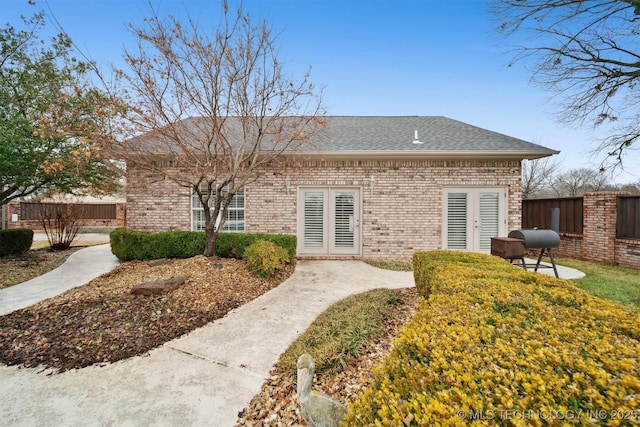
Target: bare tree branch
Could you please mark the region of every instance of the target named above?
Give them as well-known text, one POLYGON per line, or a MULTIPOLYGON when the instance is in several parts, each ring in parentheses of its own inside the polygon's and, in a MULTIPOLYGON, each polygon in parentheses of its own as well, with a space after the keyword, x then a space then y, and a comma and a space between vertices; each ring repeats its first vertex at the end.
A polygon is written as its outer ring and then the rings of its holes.
POLYGON ((309 72, 299 81, 288 78, 277 58, 277 45, 270 29, 265 22, 256 23, 239 9, 233 14, 224 2, 221 24, 210 33, 192 18, 184 24, 173 17, 162 19, 154 10, 143 27, 131 27, 138 40, 138 51, 124 53, 129 70, 118 70, 132 95, 132 107, 127 118, 138 136, 128 139, 116 147, 127 161, 129 167, 142 169, 191 189, 198 197, 204 208, 207 245, 204 255, 213 256, 216 239, 226 219, 226 210, 235 194, 246 184, 257 179, 260 169, 272 164, 284 154, 294 152, 321 132, 324 124, 321 97, 309 79, 309 72))
POLYGON ((607 123, 611 126, 611 132, 594 151, 603 153, 607 156, 602 162, 602 169, 623 166, 624 155, 635 143, 640 133, 640 94, 636 89, 640 76, 640 14, 638 0, 491 0, 490 9, 498 21, 498 29, 508 38, 518 39, 521 44, 517 47, 515 61, 532 61, 534 69, 532 81, 556 93, 561 105, 560 118, 567 123, 590 124, 597 126, 607 123))
POLYGON ((523 161, 522 170, 522 195, 523 199, 531 199, 544 190, 549 188, 560 165, 557 159, 548 157, 539 159, 527 161, 528 160, 523 161))
POLYGON ((574 197, 581 196, 587 192, 611 190, 616 188, 611 183, 609 177, 606 173, 586 168, 575 168, 556 176, 551 185, 557 197, 574 197))

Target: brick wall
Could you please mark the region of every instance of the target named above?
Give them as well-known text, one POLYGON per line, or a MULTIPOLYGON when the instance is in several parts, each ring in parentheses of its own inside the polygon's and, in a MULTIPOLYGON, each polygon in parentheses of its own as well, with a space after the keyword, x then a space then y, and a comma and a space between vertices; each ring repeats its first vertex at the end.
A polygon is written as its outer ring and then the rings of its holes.
POLYGON ((560 256, 577 259, 583 259, 583 236, 578 234, 560 233, 561 239, 560 246, 556 249, 554 249, 554 253, 556 256, 560 256))
POLYGON ((640 270, 640 241, 633 240, 620 239, 616 241, 615 256, 616 262, 620 265, 640 270))
POLYGON ((617 218, 617 196, 621 193, 611 192, 605 193, 589 193, 585 194, 583 204, 583 255, 585 260, 593 260, 602 261, 606 263, 615 263, 615 257, 616 222, 617 218))
MULTIPOLYGON (((246 232, 255 232, 297 234, 297 189, 302 186, 361 187, 362 209, 362 257, 369 258, 407 259, 417 250, 436 249, 442 247, 442 190, 446 187, 506 187, 508 198, 508 229, 520 228, 520 161, 487 161, 475 160, 453 161, 376 161, 370 160, 340 161, 307 161, 263 171, 258 179, 245 187, 245 210, 246 232), (375 186, 371 189, 371 177, 375 178, 375 186)), ((191 204, 189 190, 157 176, 130 169, 127 181, 127 224, 130 229, 150 231, 187 230, 191 228, 191 204)))
MULTIPOLYGON (((362 257, 369 258, 409 259, 415 251, 442 248, 442 209, 443 189, 447 187, 503 187, 507 189, 508 230, 520 228, 520 209, 521 197, 519 161, 444 160, 404 161, 319 161, 309 160, 301 163, 263 172, 259 178, 245 187, 245 216, 247 232, 257 232, 297 234, 297 188, 307 186, 338 187, 356 187, 361 189, 362 207, 362 257), (371 177, 376 181, 371 189, 371 177)), ((190 205, 189 190, 145 173, 129 170, 127 193, 128 226, 133 229, 153 231, 190 229, 190 205)))
POLYGON ((191 207, 190 190, 160 176, 133 168, 127 168, 127 227, 136 230, 153 232, 179 230, 190 230, 191 218, 191 207))
POLYGON ((507 187, 508 201, 508 228, 520 227, 520 162, 505 161, 306 161, 297 168, 266 173, 255 183, 247 187, 247 215, 248 231, 257 232, 296 234, 297 225, 297 188, 306 186, 339 187, 349 186, 361 188, 362 208, 362 257, 369 258, 409 259, 415 251, 442 248, 442 210, 443 188, 448 187, 507 187), (376 184, 371 189, 372 176, 376 184), (289 192, 285 189, 288 177, 289 192))
POLYGON ((578 259, 597 261, 640 269, 640 241, 628 239, 617 239, 616 236, 618 195, 629 194, 625 192, 592 192, 584 195, 583 202, 583 235, 569 234, 561 234, 561 246, 554 252, 559 256, 563 256, 578 259))

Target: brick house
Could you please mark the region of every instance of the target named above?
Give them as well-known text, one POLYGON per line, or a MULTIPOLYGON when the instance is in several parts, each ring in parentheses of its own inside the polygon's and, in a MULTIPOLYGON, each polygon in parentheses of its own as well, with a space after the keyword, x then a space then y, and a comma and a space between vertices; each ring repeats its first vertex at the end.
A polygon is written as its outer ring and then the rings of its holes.
MULTIPOLYGON (((224 231, 296 234, 298 239, 298 256, 302 258, 370 258, 409 259, 415 251, 441 248, 489 252, 491 236, 507 236, 508 230, 521 228, 521 160, 550 156, 559 152, 538 145, 440 116, 378 117, 342 117, 328 117, 328 137, 314 142, 314 149, 290 156, 288 166, 263 171, 255 182, 246 185, 243 192, 238 193, 229 209, 224 231)), ((148 173, 129 167, 127 181, 127 222, 130 229, 154 231, 203 229, 202 208, 189 190, 168 180, 159 180, 148 173)))

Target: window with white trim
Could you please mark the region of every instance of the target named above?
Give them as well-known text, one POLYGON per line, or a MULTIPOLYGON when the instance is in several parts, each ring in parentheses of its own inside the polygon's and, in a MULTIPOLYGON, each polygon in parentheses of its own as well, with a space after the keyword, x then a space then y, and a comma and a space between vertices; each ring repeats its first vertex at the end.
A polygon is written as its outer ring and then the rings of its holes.
MULTIPOLYGON (((227 210, 227 217, 222 229, 225 232, 245 232, 245 201, 244 186, 233 196, 227 210)), ((205 220, 204 209, 200 201, 197 193, 193 192, 191 199, 192 217, 192 231, 204 231, 205 227, 205 220)), ((210 207, 215 203, 214 196, 210 200, 210 207)), ((226 187, 222 189, 223 196, 228 190, 226 187)), ((216 228, 220 222, 220 217, 216 221, 216 228)))

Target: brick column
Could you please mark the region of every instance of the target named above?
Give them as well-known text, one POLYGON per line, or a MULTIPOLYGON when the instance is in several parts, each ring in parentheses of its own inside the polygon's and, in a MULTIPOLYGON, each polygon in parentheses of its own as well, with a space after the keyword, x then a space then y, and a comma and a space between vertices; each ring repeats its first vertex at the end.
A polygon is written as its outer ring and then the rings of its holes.
POLYGON ((593 192, 584 194, 583 217, 583 256, 585 260, 600 261, 611 264, 615 263, 615 246, 617 214, 617 199, 618 195, 627 194, 623 192, 593 192))
POLYGON ((5 221, 5 228, 10 229, 15 228, 19 228, 22 224, 19 222, 12 222, 12 214, 17 214, 19 220, 21 219, 20 202, 12 199, 12 201, 5 205, 5 216, 6 214, 5 221))
POLYGON ((116 211, 115 226, 118 227, 126 227, 126 203, 116 203, 116 211))

